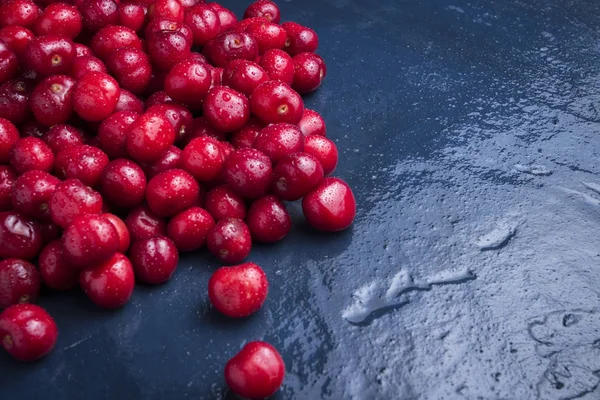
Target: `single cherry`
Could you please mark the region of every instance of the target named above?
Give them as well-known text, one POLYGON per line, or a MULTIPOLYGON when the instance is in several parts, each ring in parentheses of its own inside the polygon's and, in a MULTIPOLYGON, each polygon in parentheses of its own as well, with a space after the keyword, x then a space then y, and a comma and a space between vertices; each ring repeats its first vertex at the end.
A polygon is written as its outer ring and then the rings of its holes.
POLYGON ((117 104, 120 94, 120 89, 116 80, 108 74, 100 72, 91 72, 82 76, 77 82, 74 88, 73 99, 74 110, 82 118, 87 121, 94 122, 98 122, 109 116, 114 110, 117 104))
POLYGON ((75 6, 61 2, 52 3, 47 6, 36 20, 33 26, 34 33, 38 36, 57 34, 63 35, 73 40, 79 35, 83 27, 81 14, 75 6))
POLYGON ((130 210, 125 220, 125 223, 131 236, 131 240, 143 239, 158 236, 165 235, 167 230, 167 224, 165 220, 159 217, 150 210, 147 205, 141 205, 130 210))
POLYGON ((71 125, 65 124, 53 125, 42 138, 48 145, 55 154, 70 147, 76 146, 84 144, 84 137, 82 131, 71 125))
POLYGON ((250 117, 250 110, 248 98, 243 94, 225 86, 214 86, 208 93, 203 104, 203 112, 204 116, 211 126, 220 131, 229 132, 241 129, 248 121, 250 117))
POLYGON ((19 25, 17 26, 29 27, 33 25, 40 14, 41 11, 37 4, 29 0, 11 0, 7 1, 3 1, 0 7, 0 26, 19 25))
POLYGON ((285 46, 287 38, 287 33, 280 25, 270 22, 264 18, 262 21, 257 21, 252 23, 246 27, 245 32, 251 35, 255 40, 258 46, 259 54, 263 54, 267 51, 273 49, 283 49, 285 46))
POLYGON ((74 79, 65 75, 54 75, 46 78, 36 86, 30 97, 30 106, 36 120, 46 126, 51 126, 65 123, 69 120, 73 112, 73 86, 76 84, 74 79))
POLYGON ((262 83, 268 81, 270 79, 266 72, 257 64, 251 61, 241 59, 237 59, 231 61, 223 71, 223 75, 222 84, 240 92, 248 96, 250 96, 256 87, 262 83))
POLYGON ((50 199, 50 213, 52 221, 64 229, 69 226, 75 217, 101 213, 103 204, 101 195, 77 179, 69 179, 58 184, 50 199))
POLYGON ((338 152, 336 144, 325 136, 313 135, 305 136, 304 145, 304 152, 311 154, 318 159, 322 166, 326 176, 331 174, 336 168, 338 161, 338 152))
POLYGON ((212 64, 218 67, 225 68, 231 60, 238 59, 244 59, 252 61, 256 59, 259 53, 258 46, 256 42, 252 36, 244 32, 231 31, 227 31, 220 34, 214 39, 207 43, 203 50, 203 54, 210 60, 212 64))
POLYGON ((288 38, 284 49, 292 56, 305 52, 315 52, 318 46, 318 37, 314 30, 311 29, 294 22, 286 22, 281 24, 282 28, 286 30, 288 38))
POLYGON ((2 41, 0 41, 0 84, 4 83, 16 77, 19 67, 19 62, 16 54, 2 41))
POLYGON ((211 181, 219 176, 222 170, 225 159, 221 151, 220 143, 215 139, 206 136, 193 139, 183 150, 182 154, 181 163, 182 169, 188 172, 197 180, 201 182, 207 182, 211 181))
POLYGON ((99 182, 104 169, 109 162, 109 158, 103 151, 96 147, 88 145, 71 146, 56 155, 55 168, 55 172, 58 177, 62 179, 78 179, 84 184, 91 187, 96 187, 99 182))
POLYGON ((293 87, 299 94, 305 94, 313 91, 320 87, 326 75, 326 66, 324 60, 318 55, 313 53, 305 52, 306 53, 301 53, 293 57, 294 67, 295 67, 293 87))
POLYGON ((118 2, 114 0, 82 0, 79 8, 82 18, 83 25, 86 30, 93 33, 108 25, 117 25, 119 21, 119 13, 118 2))
POLYGON ((15 258, 27 260, 31 260, 37 256, 41 250, 42 242, 40 226, 36 220, 15 211, 7 211, 5 212, 0 212, 0 244, 0 259, 15 258))
POLYGON ((55 157, 49 146, 41 139, 33 137, 25 137, 18 140, 11 149, 10 156, 10 165, 20 174, 33 170, 41 170, 47 172, 53 171, 55 157))
POLYGON ((322 182, 315 190, 305 196, 302 202, 302 207, 305 217, 310 225, 319 231, 330 232, 340 231, 349 227, 352 223, 356 215, 356 202, 351 189, 343 180, 333 177, 327 177, 322 182))
POLYGON ((199 207, 191 207, 172 217, 167 226, 167 236, 172 239, 179 251, 191 251, 196 250, 205 245, 208 232, 215 226, 215 220, 207 210, 199 207))
POLYGON ((225 32, 229 31, 236 26, 238 22, 235 14, 229 9, 215 2, 206 3, 206 5, 210 7, 213 11, 217 13, 219 20, 221 28, 221 32, 225 32))
POLYGON ((213 216, 215 220, 219 220, 227 218, 237 218, 243 220, 246 218, 246 206, 243 198, 237 194, 226 185, 222 185, 211 190, 206 194, 204 207, 213 216))
POLYGON ((40 274, 34 265, 26 261, 14 258, 11 258, 0 261, 0 309, 4 309, 14 304, 27 303, 32 303, 36 301, 38 297, 41 284, 40 274))
POLYGON ((80 270, 67 263, 63 256, 63 248, 60 240, 53 240, 44 247, 40 254, 38 262, 40 273, 43 283, 50 288, 61 291, 71 290, 77 286, 80 272, 80 270))
POLYGON ((101 173, 100 180, 99 190, 106 200, 119 207, 126 208, 130 208, 140 204, 144 201, 146 186, 146 177, 141 167, 132 161, 127 159, 117 159, 110 162, 101 173))
POLYGON ((50 217, 49 202, 51 197, 60 181, 59 179, 46 172, 39 170, 32 170, 25 173, 17 178, 12 191, 12 205, 15 210, 22 213, 38 219, 48 221, 50 217))
POLYGON ((247 124, 239 130, 234 132, 231 137, 231 142, 235 149, 245 148, 251 148, 254 146, 254 142, 256 138, 260 132, 266 125, 255 117, 251 117, 247 124))
POLYGON ((302 118, 298 124, 298 126, 302 132, 305 136, 314 135, 326 136, 326 127, 325 122, 322 116, 317 112, 313 110, 305 108, 303 114, 302 118))
POLYGON ((216 270, 211 277, 208 284, 208 292, 210 301, 217 310, 226 315, 233 318, 241 318, 246 317, 258 311, 262 306, 266 299, 268 291, 268 281, 265 273, 261 267, 251 262, 247 262, 239 265, 228 267, 222 267, 216 270))
POLYGON ((158 104, 148 107, 147 112, 150 113, 156 113, 169 121, 173 127, 176 134, 176 141, 180 140, 184 137, 188 135, 193 126, 194 121, 193 116, 189 109, 182 105, 174 103, 168 104, 158 104))
POLYGON ((169 280, 173 274, 177 266, 179 259, 177 248, 172 240, 164 236, 157 236, 152 238, 142 239, 134 241, 129 252, 129 257, 133 267, 136 278, 143 283, 152 284, 158 284, 163 283, 169 280))
POLYGON ((280 11, 277 5, 273 1, 267 0, 257 0, 248 6, 244 13, 244 19, 256 17, 261 17, 271 22, 276 23, 280 23, 280 11))
POLYGON ((251 235, 248 226, 242 220, 234 218, 228 218, 218 221, 216 224, 209 232, 207 238, 207 246, 209 251, 222 262, 228 264, 235 264, 241 262, 249 255, 252 245, 251 235))
POLYGON ((16 25, 11 25, 0 28, 0 41, 4 42, 9 50, 15 54, 19 60, 23 60, 24 55, 28 44, 35 36, 32 31, 24 27, 16 25))
POLYGON ((175 132, 171 123, 165 118, 155 113, 145 113, 133 122, 128 133, 125 147, 129 156, 136 161, 142 163, 152 163, 158 160, 169 148, 175 142, 175 132))
POLYGON ((139 116, 138 113, 130 111, 120 111, 112 114, 102 121, 98 129, 98 136, 101 149, 112 159, 128 157, 125 147, 128 132, 133 124, 139 116))
POLYGON ((173 67, 167 75, 165 79, 164 86, 166 93, 175 101, 183 104, 193 109, 200 109, 211 85, 211 75, 205 63, 187 59, 173 66, 173 67))
POLYGON ((190 54, 192 44, 192 40, 181 33, 173 31, 160 31, 147 38, 147 52, 153 64, 159 68, 165 70, 169 70, 177 63, 186 59, 190 54))
POLYGON ((184 9, 179 0, 155 0, 148 8, 148 17, 151 19, 166 19, 175 21, 182 22, 184 18, 184 9))
POLYGON ((304 108, 303 101, 299 94, 288 85, 280 81, 269 81, 261 84, 255 89, 250 98, 250 105, 252 113, 264 122, 268 124, 286 122, 284 123, 298 124, 301 120, 304 108))
POLYGON ((95 55, 97 57, 105 61, 109 55, 120 48, 131 48, 141 50, 142 48, 142 43, 135 31, 127 27, 115 25, 111 25, 102 28, 94 35, 90 43, 91 48, 95 55))
POLYGON ((143 50, 131 47, 121 47, 111 52, 106 58, 106 64, 108 69, 116 79, 120 87, 129 91, 135 94, 142 94, 146 89, 150 81, 152 74, 152 68, 149 58, 143 50))
POLYGON ((224 165, 223 172, 226 182, 233 191, 246 198, 253 199, 261 197, 267 192, 272 182, 273 176, 271 161, 265 154, 255 149, 247 149, 239 149, 230 154, 224 165))
POLYGON ((30 41, 24 53, 25 60, 28 67, 33 69, 38 75, 45 76, 60 74, 69 74, 71 70, 73 62, 76 56, 75 45, 71 39, 63 35, 51 35, 39 36, 30 41))
POLYGON ((203 46, 218 35, 221 30, 221 25, 217 13, 208 6, 204 4, 198 4, 186 10, 184 22, 189 26, 192 32, 194 45, 199 46, 203 46))
POLYGON ((287 155, 299 152, 303 149, 304 138, 299 128, 295 125, 284 123, 270 124, 259 132, 254 142, 253 147, 262 152, 269 157, 275 166, 281 159, 287 155))
POLYGON ((82 269, 93 269, 113 256, 119 247, 119 237, 115 226, 105 217, 101 215, 88 215, 75 218, 71 224, 65 229, 61 241, 63 248, 63 255, 66 261, 75 267, 82 269))
MULTIPOLYGON (((14 124, 19 124, 23 122, 28 118, 30 114, 29 99, 30 95, 34 88, 33 82, 31 80, 23 78, 18 78, 6 82, 0 86, 0 118, 6 119, 14 124)), ((0 144, 0 157, 2 152, 0 144)))
POLYGON ((253 239, 259 242, 268 243, 274 243, 284 238, 289 233, 292 224, 290 216, 283 202, 277 196, 269 195, 254 201, 248 211, 246 222, 247 223, 253 239))
POLYGON ((97 305, 103 308, 111 309, 120 308, 128 302, 133 292, 135 284, 135 278, 133 268, 129 259, 124 255, 120 253, 115 253, 112 257, 92 270, 87 270, 82 272, 79 279, 79 283, 88 297, 97 305))
POLYGON ((133 30, 137 32, 141 30, 144 26, 146 22, 146 16, 148 7, 146 4, 134 2, 122 2, 119 6, 119 25, 126 27, 133 30))
POLYGON ((160 173, 168 170, 181 168, 181 158, 182 150, 175 146, 171 146, 157 161, 151 164, 146 165, 142 166, 147 179, 150 179, 160 173))
POLYGON ((273 192, 282 199, 288 201, 294 201, 298 200, 316 188, 322 181, 324 177, 323 167, 317 158, 310 154, 301 152, 286 156, 280 160, 274 170, 274 175, 273 192))
POLYGON ((150 209, 157 215, 163 217, 170 217, 186 209, 195 204, 198 200, 200 191, 200 187, 192 175, 185 171, 180 169, 174 169, 159 173, 151 179, 148 183, 146 191, 146 200, 150 209))
POLYGON ((0 164, 5 164, 9 163, 10 159, 10 153, 13 147, 17 142, 20 138, 19 132, 15 126, 8 120, 0 117, 0 164))

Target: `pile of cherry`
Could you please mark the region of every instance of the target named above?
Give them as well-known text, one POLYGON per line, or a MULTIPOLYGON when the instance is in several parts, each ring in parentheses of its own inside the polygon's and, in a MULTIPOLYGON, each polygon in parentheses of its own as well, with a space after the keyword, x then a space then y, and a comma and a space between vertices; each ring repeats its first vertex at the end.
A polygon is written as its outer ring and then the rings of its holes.
MULTIPOLYGON (((285 203, 302 199, 303 213, 310 226, 329 233, 347 228, 355 218, 356 206, 352 191, 343 180, 330 176, 339 160, 335 144, 326 137, 325 123, 319 113, 305 108, 301 95, 318 89, 326 73, 326 65, 316 51, 319 39, 313 30, 293 22, 280 23, 280 9, 270 0, 259 0, 248 6, 240 22, 229 8, 199 0, 74 0, 63 3, 46 0, 9 0, 0 7, 0 284, 0 344, 18 360, 33 361, 49 353, 57 340, 57 325, 47 312, 34 304, 42 284, 55 291, 70 290, 80 286, 91 301, 104 308, 120 308, 131 298, 135 282, 158 285, 170 279, 178 263, 179 253, 205 248, 226 266, 216 270, 208 283, 208 296, 216 309, 228 316, 241 319, 257 311, 267 298, 268 282, 264 271, 256 263, 240 263, 249 255, 253 241, 272 243, 285 238, 292 225, 285 203)), ((265 398, 277 391, 286 373, 281 355, 266 342, 250 342, 225 366, 225 377, 232 390, 245 398, 265 398)))

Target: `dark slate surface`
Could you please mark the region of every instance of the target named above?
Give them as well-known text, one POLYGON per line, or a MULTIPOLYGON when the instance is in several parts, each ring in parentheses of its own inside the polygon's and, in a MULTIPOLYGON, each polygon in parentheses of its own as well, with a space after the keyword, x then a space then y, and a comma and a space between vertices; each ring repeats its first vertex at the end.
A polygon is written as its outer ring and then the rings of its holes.
MULTIPOLYGON (((329 65, 325 85, 305 102, 325 116, 329 134, 339 145, 341 161, 336 174, 352 184, 358 201, 358 217, 352 229, 337 235, 319 235, 304 226, 298 205, 291 206, 298 226, 280 245, 255 247, 250 258, 264 267, 272 284, 267 303, 258 314, 244 321, 231 321, 217 315, 207 304, 206 284, 217 264, 206 255, 185 256, 172 282, 157 288, 138 287, 130 304, 117 313, 98 310, 80 294, 46 296, 41 302, 57 319, 61 332, 55 352, 39 363, 22 365, 0 356, 0 399, 229 399, 222 375, 223 364, 248 340, 264 339, 280 348, 289 371, 278 399, 600 399, 600 206, 600 138, 600 3, 594 0, 465 1, 459 0, 398 1, 394 0, 291 0, 279 2, 285 18, 314 27, 321 37, 320 51, 329 65)), ((226 3, 240 15, 248 2, 232 1, 226 3)))

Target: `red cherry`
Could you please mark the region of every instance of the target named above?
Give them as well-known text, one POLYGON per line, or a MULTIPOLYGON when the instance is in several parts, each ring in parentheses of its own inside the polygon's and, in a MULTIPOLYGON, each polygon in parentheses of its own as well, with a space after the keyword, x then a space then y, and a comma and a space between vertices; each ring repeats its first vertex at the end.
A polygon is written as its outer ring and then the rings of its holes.
POLYGON ((16 54, 2 41, 0 41, 0 84, 4 83, 16 77, 19 67, 19 62, 16 54))
POLYGON ((260 131, 253 144, 254 148, 262 152, 269 157, 275 166, 281 159, 287 155, 299 152, 303 150, 304 140, 302 133, 299 128, 295 125, 283 123, 269 125, 260 131))
POLYGON ((182 169, 190 173, 197 180, 203 182, 208 182, 218 177, 221 172, 225 160, 221 152, 219 144, 217 140, 209 137, 200 137, 194 139, 183 149, 182 156, 182 169))
POLYGON ((52 351, 57 340, 58 332, 56 324, 52 317, 43 309, 37 305, 29 304, 16 304, 3 311, 0 315, 0 344, 11 356, 20 361, 34 361, 43 357, 52 351))
POLYGON ((120 87, 136 94, 144 93, 151 79, 152 73, 152 67, 149 58, 141 49, 130 47, 121 47, 111 52, 106 58, 106 65, 118 82, 120 87))
POLYGON ((238 131, 237 131, 232 134, 231 141, 232 145, 237 149, 246 148, 251 148, 254 146, 254 142, 259 133, 266 125, 254 117, 251 117, 247 124, 238 131))
POLYGON ((119 5, 119 25, 124 26, 133 30, 137 32, 141 30, 144 26, 146 19, 147 10, 148 6, 146 4, 133 2, 124 2, 119 5))
POLYGON ((79 10, 81 14, 84 28, 90 32, 95 32, 104 27, 110 25, 117 25, 119 20, 119 12, 118 3, 113 0, 83 0, 79 6, 79 10))
POLYGON ((76 57, 89 56, 93 56, 92 49, 87 46, 83 44, 79 43, 75 43, 76 57))
POLYGON ((41 170, 47 172, 53 171, 55 157, 51 149, 45 142, 38 138, 32 137, 25 137, 18 140, 14 145, 10 153, 10 165, 20 174, 33 170, 41 170))
POLYGON ((225 367, 225 379, 228 385, 234 393, 244 398, 261 399, 271 396, 278 390, 283 382, 285 374, 285 366, 282 358, 275 348, 269 344, 264 342, 257 341, 246 344, 241 351, 228 361, 225 367))
POLYGON ((326 177, 316 189, 304 197, 302 203, 303 213, 309 224, 318 230, 326 232, 332 232, 344 230, 352 224, 356 214, 356 202, 351 189, 343 180, 333 177, 326 177))
POLYGON ((125 159, 117 159, 110 162, 101 173, 99 189, 100 193, 104 196, 104 199, 119 207, 126 208, 130 208, 139 205, 144 201, 147 180, 141 167, 132 161, 125 159))
POLYGON ((131 240, 135 240, 149 238, 157 236, 165 235, 167 230, 167 222, 153 213, 146 205, 142 205, 130 210, 125 220, 125 223, 131 236, 131 240))
POLYGON ((154 113, 145 113, 135 120, 128 131, 125 147, 127 152, 131 158, 140 163, 152 163, 158 160, 169 148, 174 143, 175 137, 175 132, 170 122, 163 117, 154 113))
POLYGON ((214 227, 215 223, 214 219, 208 211, 199 207, 192 207, 174 216, 169 222, 167 229, 167 234, 174 242, 178 250, 183 251, 191 251, 196 250, 205 245, 208 232, 214 227))
POLYGON ((266 123, 288 123, 295 124, 299 123, 302 117, 304 106, 303 101, 299 94, 286 84, 280 81, 269 81, 261 84, 255 89, 250 98, 250 106, 253 114, 266 123))
POLYGON ((60 240, 54 240, 47 244, 41 252, 38 261, 41 277, 44 284, 53 289, 61 291, 71 290, 77 286, 80 272, 80 270, 67 263, 63 257, 63 248, 60 240))
POLYGON ((152 238, 142 239, 134 241, 129 252, 129 256, 137 279, 142 282, 149 284, 159 284, 170 280, 177 266, 179 259, 177 248, 171 239, 163 236, 158 236, 152 238))
POLYGON ((221 68, 225 68, 231 60, 238 59, 244 59, 254 61, 258 55, 258 45, 252 36, 244 32, 231 31, 227 31, 220 34, 214 39, 208 42, 203 49, 203 53, 213 65, 221 68))
POLYGON ((131 126, 139 116, 137 113, 129 111, 121 111, 111 114, 110 116, 103 120, 98 129, 98 136, 100 144, 100 148, 112 159, 128 157, 125 149, 125 145, 127 137, 127 133, 130 129, 131 126))
POLYGON ((105 217, 114 225, 117 232, 119 239, 119 245, 117 251, 120 253, 126 253, 129 248, 131 241, 131 237, 128 229, 124 221, 115 215, 109 213, 105 213, 101 215, 105 217))
POLYGON ((40 14, 40 9, 34 2, 27 0, 12 0, 8 1, 3 1, 3 3, 0 7, 0 26, 17 25, 27 27, 33 25, 40 14))
POLYGON ((250 230, 253 240, 265 243, 274 243, 284 238, 289 232, 291 228, 291 218, 285 207, 284 203, 275 196, 269 195, 256 200, 249 208, 246 221, 250 230))
POLYGON ((181 158, 182 150, 172 145, 163 155, 159 160, 152 164, 144 166, 144 172, 147 178, 150 179, 162 172, 167 171, 172 169, 176 169, 181 168, 181 158))
POLYGON ((144 110, 144 103, 141 99, 137 97, 132 93, 125 89, 121 89, 119 99, 115 108, 114 112, 127 111, 134 112, 138 114, 142 114, 144 110))
POLYGON ((0 29, 0 41, 4 42, 9 50, 13 52, 17 57, 18 59, 22 60, 27 46, 31 40, 35 37, 34 33, 30 30, 24 27, 15 25, 7 26, 0 29))
POLYGON ((212 10, 216 12, 219 19, 220 24, 221 28, 221 32, 225 32, 230 30, 237 25, 238 21, 235 15, 232 11, 227 8, 222 6, 219 3, 213 2, 205 4, 210 7, 212 10))
POLYGON ((41 284, 40 275, 38 271, 34 265, 26 261, 14 258, 11 258, 0 261, 0 309, 6 308, 14 304, 25 303, 32 303, 36 301, 38 297, 41 284))
POLYGON ((106 73, 107 69, 105 65, 101 60, 94 56, 80 56, 76 57, 72 64, 71 75, 73 78, 78 79, 84 75, 89 72, 99 72, 106 73))
POLYGON ((39 254, 42 244, 40 225, 36 220, 14 211, 8 211, 6 212, 0 212, 0 259, 15 258, 27 260, 31 260, 39 254))
POLYGON ((20 137, 19 133, 17 129, 9 120, 0 117, 0 164, 7 164, 10 160, 10 153, 12 148, 19 139, 20 137))
POLYGON ((64 124, 52 126, 42 138, 48 145, 54 153, 58 153, 71 147, 82 145, 84 144, 84 138, 82 132, 78 129, 70 125, 64 124))
POLYGON ((268 190, 272 182, 273 177, 273 173, 270 159, 263 153, 254 149, 239 149, 230 154, 225 162, 223 170, 224 178, 231 189, 238 194, 246 198, 252 199, 262 197, 268 190))
POLYGON ((204 99, 209 90, 211 83, 211 76, 207 67, 205 64, 197 61, 187 59, 175 65, 166 76, 164 85, 166 93, 175 101, 184 104, 193 109, 200 109, 204 99))
POLYGON ((198 184, 192 175, 185 171, 180 169, 174 169, 159 173, 148 182, 146 193, 146 200, 150 209, 157 215, 163 217, 170 217, 188 208, 193 205, 198 201, 200 189, 198 184))
POLYGON ((10 166, 0 165, 0 211, 8 211, 12 209, 12 190, 17 178, 17 174, 10 166))
POLYGON ((66 261, 75 267, 82 269, 93 269, 113 256, 116 252, 119 246, 119 237, 115 226, 105 217, 101 215, 87 215, 74 219, 64 232, 62 237, 63 255, 66 261))
POLYGON ((314 30, 311 29, 294 22, 285 22, 280 25, 286 30, 288 37, 285 48, 288 53, 293 56, 305 52, 315 52, 318 46, 318 37, 314 30))
POLYGON ((96 147, 87 145, 71 146, 57 154, 55 164, 56 175, 62 179, 78 179, 84 184, 91 187, 95 187, 99 182, 103 171, 109 162, 108 156, 103 151, 96 147))
POLYGON ((148 17, 151 19, 166 19, 175 21, 182 22, 184 18, 184 9, 181 4, 178 0, 156 0, 149 6, 148 11, 148 17))
POLYGON ((248 98, 243 94, 225 86, 216 86, 210 89, 204 100, 203 107, 203 112, 204 116, 210 125, 219 131, 228 132, 234 131, 242 128, 248 121, 250 117, 250 110, 248 98))
POLYGON ((199 46, 204 46, 209 41, 215 38, 221 32, 221 25, 217 13, 208 6, 204 4, 198 4, 186 10, 184 22, 190 27, 192 32, 194 45, 199 46))
POLYGON ((310 154, 306 153, 295 153, 281 159, 274 170, 274 177, 273 192, 282 199, 288 201, 293 201, 298 200, 316 188, 322 181, 324 177, 323 169, 318 159, 310 154))
POLYGON ((90 43, 93 53, 99 58, 106 61, 108 56, 120 48, 131 48, 141 50, 142 48, 142 43, 135 31, 123 26, 115 26, 111 25, 102 28, 94 35, 90 43))
POLYGON ((50 199, 50 214, 53 222, 63 228, 69 226, 75 217, 92 214, 99 214, 102 210, 102 198, 100 194, 76 179, 69 179, 58 184, 50 199))
POLYGON ((147 109, 147 113, 155 113, 168 120, 171 124, 176 134, 176 142, 187 135, 193 126, 193 115, 185 106, 174 103, 168 104, 157 104, 152 106, 147 109))
POLYGON ((228 218, 237 218, 243 220, 246 218, 246 206, 243 198, 230 189, 227 185, 222 185, 211 190, 206 194, 205 205, 206 210, 217 220, 228 218))
POLYGON ((218 221, 216 224, 209 232, 207 238, 207 246, 209 251, 222 262, 228 264, 235 264, 241 262, 249 255, 252 245, 251 235, 248 226, 242 220, 234 218, 228 218, 218 221))
MULTIPOLYGON (((172 103, 174 102, 173 100, 165 91, 161 90, 158 90, 151 95, 146 99, 145 106, 147 109, 155 105, 172 103)), ((162 81, 161 83, 161 89, 162 89, 162 81)))
POLYGON ((90 72, 81 77, 74 86, 73 101, 74 109, 80 117, 87 121, 98 122, 109 116, 114 110, 117 104, 120 94, 120 89, 116 80, 106 73, 96 72, 90 72))
POLYGON ((258 265, 248 262, 236 266, 226 267, 221 267, 214 272, 209 281, 208 287, 209 299, 215 308, 222 313, 233 318, 241 318, 246 317, 258 311, 266 300, 268 289, 268 281, 265 273, 258 265))
POLYGON ((41 220, 50 220, 49 204, 50 198, 60 181, 59 179, 46 172, 38 170, 33 170, 25 173, 16 179, 12 192, 12 204, 15 210, 22 213, 41 220))
POLYGON ((322 166, 326 176, 331 174, 336 168, 338 161, 338 151, 334 142, 323 136, 315 135, 305 136, 304 145, 304 152, 311 154, 318 159, 322 166))
POLYGON ((283 50, 276 49, 272 49, 266 51, 262 56, 259 63, 260 65, 272 80, 279 80, 289 85, 292 85, 294 78, 294 65, 292 57, 283 50))
POLYGON ((250 96, 255 88, 262 83, 268 81, 269 77, 265 71, 257 64, 251 61, 241 59, 237 59, 231 61, 223 71, 223 75, 222 84, 240 92, 248 96, 250 96))
POLYGON ((48 5, 36 20, 33 26, 36 35, 40 36, 52 34, 58 34, 63 35, 71 39, 75 39, 82 30, 82 19, 81 15, 75 6, 65 3, 59 2, 48 5))
POLYGON ((168 70, 178 63, 186 59, 190 54, 192 44, 192 40, 183 34, 175 31, 160 31, 147 38, 147 51, 153 64, 159 68, 164 70, 168 70))
POLYGON ((46 35, 37 37, 31 40, 25 50, 24 55, 26 65, 38 74, 42 76, 46 76, 58 74, 66 74, 70 73, 76 54, 75 45, 71 39, 63 35, 46 35))
MULTIPOLYGON (((29 98, 34 86, 31 80, 23 78, 18 78, 4 83, 0 87, 0 117, 8 120, 14 124, 19 124, 26 120, 30 115, 29 98)), ((0 144, 0 149, 2 148, 0 144)), ((0 155, 2 154, 0 150, 0 155)))
POLYGON ((293 87, 298 93, 305 94, 316 90, 321 84, 326 75, 326 66, 324 60, 317 54, 305 52, 306 53, 301 53, 293 57, 294 67, 295 67, 293 87))
POLYGON ((257 21, 246 27, 245 31, 254 38, 258 46, 259 54, 262 54, 271 49, 283 49, 286 43, 287 37, 286 31, 278 24, 270 22, 265 19, 261 21, 257 21))
POLYGON ((298 126, 302 132, 305 136, 314 135, 326 136, 326 127, 325 122, 322 116, 317 112, 313 110, 305 108, 303 114, 302 118, 298 124, 298 126))
POLYGON ((98 306, 109 309, 113 309, 121 307, 127 303, 132 295, 135 283, 134 271, 131 263, 127 257, 120 253, 115 253, 111 258, 100 265, 95 269, 82 272, 79 279, 80 284, 87 296, 98 306))
POLYGON ((257 0, 247 7, 244 13, 244 18, 262 17, 263 18, 274 23, 280 23, 280 11, 276 4, 272 1, 268 0, 257 0))

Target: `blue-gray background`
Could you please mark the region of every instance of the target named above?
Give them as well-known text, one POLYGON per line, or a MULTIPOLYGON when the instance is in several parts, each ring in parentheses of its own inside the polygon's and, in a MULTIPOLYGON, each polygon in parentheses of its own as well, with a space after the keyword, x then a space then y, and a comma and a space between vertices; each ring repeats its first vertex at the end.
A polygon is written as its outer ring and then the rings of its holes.
MULTIPOLYGON (((307 106, 324 114, 330 136, 340 147, 340 165, 335 173, 353 185, 358 203, 358 216, 352 229, 337 235, 317 235, 303 224, 298 205, 291 206, 297 226, 280 245, 254 247, 250 259, 264 267, 271 283, 268 301, 257 315, 242 321, 229 321, 209 309, 206 283, 217 264, 205 254, 184 256, 172 282, 156 288, 139 287, 125 309, 111 313, 97 309, 81 294, 47 296, 40 301, 56 318, 61 331, 55 352, 36 364, 18 364, 0 355, 0 399, 230 399, 222 376, 223 364, 249 340, 271 341, 283 354, 288 372, 278 399, 600 399, 600 361, 600 166, 598 156, 600 145, 600 2, 593 0, 420 0, 290 0, 279 2, 284 18, 311 26, 320 34, 320 51, 329 66, 324 87, 306 99, 307 106)), ((225 1, 240 16, 249 1, 225 1)))

